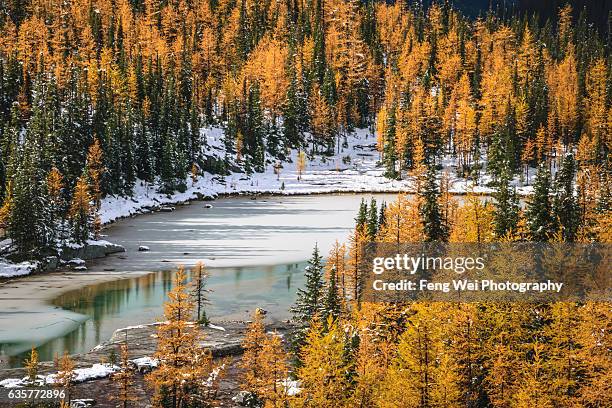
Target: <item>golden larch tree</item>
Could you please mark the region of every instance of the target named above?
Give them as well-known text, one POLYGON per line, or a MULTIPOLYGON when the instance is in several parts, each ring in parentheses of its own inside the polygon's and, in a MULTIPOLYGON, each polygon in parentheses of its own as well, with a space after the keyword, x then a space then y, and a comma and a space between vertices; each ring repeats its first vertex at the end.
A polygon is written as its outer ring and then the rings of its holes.
POLYGON ((101 186, 101 179, 105 170, 103 164, 103 152, 98 138, 95 138, 93 143, 89 148, 87 156, 87 174, 89 179, 92 197, 96 210, 100 209, 102 195, 101 186))
POLYGON ((192 321, 194 310, 194 303, 185 282, 186 276, 183 267, 179 267, 173 279, 174 288, 168 293, 168 300, 164 305, 164 314, 162 323, 158 327, 157 334, 158 338, 157 349, 154 355, 160 362, 159 368, 147 375, 146 381, 154 388, 155 392, 153 400, 156 406, 161 406, 163 400, 170 401, 171 408, 178 408, 197 401, 209 402, 212 397, 209 387, 206 382, 213 372, 212 356, 209 350, 201 348, 199 344, 201 336, 197 325, 192 321))
POLYGON ((344 357, 345 342, 343 333, 337 322, 330 321, 326 324, 328 332, 324 332, 323 327, 320 322, 315 319, 308 331, 305 344, 300 351, 302 364, 298 371, 298 377, 301 382, 301 392, 297 399, 299 406, 318 408, 334 408, 345 405, 349 396, 349 383, 346 375, 350 367, 350 363, 344 357))
POLYGON ((242 387, 243 389, 256 395, 261 398, 264 391, 265 385, 263 379, 264 376, 263 371, 264 362, 263 347, 267 337, 265 329, 263 313, 258 308, 253 315, 253 319, 249 326, 242 344, 244 351, 241 361, 241 366, 244 370, 242 387))
POLYGON ((39 369, 39 356, 37 351, 35 347, 32 347, 29 358, 24 361, 24 366, 27 372, 29 381, 32 383, 36 381, 39 369))
POLYGON ((287 406, 288 400, 288 375, 287 354, 283 347, 282 338, 276 331, 266 335, 262 348, 262 386, 259 393, 264 401, 264 408, 283 408, 287 406))
POLYGON ((113 399, 119 402, 122 408, 127 408, 139 399, 135 395, 134 382, 134 375, 129 360, 128 344, 125 342, 121 345, 120 362, 120 370, 112 375, 112 379, 116 387, 116 394, 113 395, 113 399))
POLYGON ((76 375, 74 371, 76 365, 67 352, 65 352, 62 357, 58 359, 57 364, 58 371, 55 375, 53 385, 64 390, 65 394, 64 400, 69 404, 71 403, 74 386, 74 382, 76 378, 76 375))
POLYGON ((91 225, 92 209, 90 191, 86 175, 83 175, 78 179, 75 187, 69 212, 69 216, 73 230, 73 236, 77 242, 82 243, 86 241, 89 237, 91 229, 91 225))

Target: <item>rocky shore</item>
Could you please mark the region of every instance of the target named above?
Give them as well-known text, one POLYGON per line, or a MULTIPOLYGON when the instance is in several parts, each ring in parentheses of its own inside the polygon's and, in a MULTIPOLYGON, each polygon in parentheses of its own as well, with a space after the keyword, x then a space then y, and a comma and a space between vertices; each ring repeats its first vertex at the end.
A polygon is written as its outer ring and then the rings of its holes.
MULTIPOLYGON (((122 328, 116 331, 109 340, 97 346, 87 353, 71 355, 78 369, 85 371, 93 366, 108 362, 112 355, 119 355, 119 346, 127 340, 129 347, 129 358, 134 361, 135 378, 135 388, 141 397, 136 407, 147 407, 151 405, 147 395, 151 394, 147 387, 143 376, 151 369, 150 365, 157 346, 157 323, 122 328)), ((232 399, 240 390, 240 368, 238 363, 243 350, 241 345, 250 322, 240 321, 224 321, 200 327, 202 335, 201 346, 210 350, 214 358, 224 363, 224 369, 221 375, 219 394, 219 406, 237 406, 232 399)), ((107 375, 102 374, 97 378, 88 378, 76 385, 75 399, 94 399, 96 407, 113 407, 112 396, 115 387, 107 375)), ((22 368, 0 370, 0 384, 8 384, 10 379, 19 379, 26 376, 26 371, 22 368)), ((293 327, 290 323, 276 323, 267 325, 267 330, 275 331, 285 336, 293 327)), ((18 403, 7 398, 7 388, 0 386, 0 407, 17 407, 18 403)), ((56 372, 52 362, 40 362, 39 374, 45 376, 56 372)))

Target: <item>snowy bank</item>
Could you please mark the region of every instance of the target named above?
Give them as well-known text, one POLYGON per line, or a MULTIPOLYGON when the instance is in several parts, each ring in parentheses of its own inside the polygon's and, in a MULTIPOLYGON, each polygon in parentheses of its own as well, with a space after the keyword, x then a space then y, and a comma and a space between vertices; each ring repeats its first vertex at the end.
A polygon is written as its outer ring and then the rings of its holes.
MULTIPOLYGON (((200 174, 194 182, 191 178, 185 179, 186 191, 172 194, 160 193, 157 186, 138 181, 131 197, 110 196, 103 199, 100 214, 102 222, 106 224, 122 218, 161 209, 166 206, 183 203, 200 198, 215 198, 220 195, 251 194, 299 195, 335 193, 411 193, 415 191, 415 179, 409 176, 402 180, 395 180, 384 177, 384 169, 380 162, 380 155, 376 148, 376 138, 366 129, 360 129, 346 137, 346 145, 330 156, 318 156, 308 159, 305 167, 301 172, 298 167, 298 151, 293 150, 287 161, 281 163, 269 157, 264 172, 248 175, 244 173, 233 173, 227 176, 214 175, 209 173, 200 174)), ((494 190, 486 185, 492 180, 483 170, 478 183, 457 176, 456 160, 451 157, 444 157, 440 162, 443 171, 449 175, 450 193, 463 194, 470 192, 481 194, 491 194, 494 190)), ((216 156, 221 159, 224 155, 222 147, 222 130, 217 128, 203 129, 210 151, 217 151, 216 156)), ((522 182, 518 176, 510 183, 517 187, 518 194, 524 196, 532 193, 531 183, 535 175, 535 170, 531 169, 528 183, 522 182)), ((239 163, 234 162, 234 167, 238 167, 239 163)))
POLYGON ((0 278, 9 278, 28 275, 38 268, 38 262, 32 262, 12 263, 4 258, 0 258, 0 278))

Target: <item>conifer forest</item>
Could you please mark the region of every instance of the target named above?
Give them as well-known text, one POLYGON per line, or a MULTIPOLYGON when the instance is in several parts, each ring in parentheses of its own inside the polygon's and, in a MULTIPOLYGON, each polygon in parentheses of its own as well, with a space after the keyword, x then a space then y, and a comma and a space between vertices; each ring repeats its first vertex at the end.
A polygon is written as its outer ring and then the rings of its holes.
MULTIPOLYGON (((393 200, 370 195, 351 211, 350 224, 330 248, 305 240, 299 244, 313 254, 301 272, 303 286, 293 289, 286 326, 274 326, 275 316, 254 304, 243 331, 239 355, 225 357, 203 345, 203 326, 221 331, 207 315, 211 302, 207 283, 217 272, 206 264, 177 266, 150 336, 157 341, 143 369, 126 338, 110 359, 97 365, 107 382, 98 406, 184 408, 228 406, 326 408, 603 408, 612 406, 612 316, 609 256, 595 273, 608 278, 605 301, 511 302, 370 302, 361 297, 363 249, 367 243, 559 243, 609 245, 612 239, 612 13, 607 5, 607 19, 584 2, 554 2, 551 6, 521 7, 526 1, 493 2, 482 6, 461 1, 353 0, 0 0, 0 287, 9 295, 15 274, 2 275, 2 269, 34 265, 33 277, 50 275, 49 260, 91 245, 111 245, 110 221, 137 213, 120 210, 151 195, 166 201, 205 190, 218 194, 251 193, 249 201, 263 205, 258 193, 306 194, 350 191, 319 189, 351 179, 353 193, 395 193, 393 200)), ((78 407, 88 380, 71 349, 55 357, 54 374, 44 376, 34 344, 22 366, 24 380, 10 382, 2 372, 4 322, 0 321, 0 407, 5 390, 44 384, 65 391, 59 404, 22 406, 78 407)), ((85 261, 76 256, 64 265, 85 274, 85 261)), ((137 244, 141 256, 155 248, 137 244)), ((266 234, 253 227, 248 234, 266 234)))

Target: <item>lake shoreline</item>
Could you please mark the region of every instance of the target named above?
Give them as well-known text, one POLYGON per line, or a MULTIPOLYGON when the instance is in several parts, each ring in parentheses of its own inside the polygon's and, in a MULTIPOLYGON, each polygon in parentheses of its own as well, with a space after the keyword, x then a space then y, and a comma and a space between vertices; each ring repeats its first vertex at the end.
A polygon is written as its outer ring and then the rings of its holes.
MULTIPOLYGON (((147 390, 146 375, 151 369, 151 364, 155 362, 154 355, 157 348, 156 334, 158 329, 156 323, 124 328, 115 331, 109 339, 88 352, 71 355, 77 370, 92 370, 94 366, 108 360, 112 353, 116 355, 120 354, 119 347, 128 339, 128 357, 132 362, 134 388, 144 394, 147 390)), ((210 351, 215 365, 223 367, 219 388, 219 395, 223 401, 231 405, 233 396, 237 395, 241 389, 241 356, 243 352, 242 342, 248 329, 249 321, 214 321, 214 325, 200 326, 201 339, 200 346, 210 351)), ((116 385, 109 377, 108 373, 93 375, 74 384, 74 398, 94 398, 97 405, 104 406, 114 403, 112 396, 116 389, 116 385)), ((0 381, 17 381, 27 376, 26 368, 0 369, 0 381)), ((282 335, 288 335, 296 326, 288 322, 266 324, 266 331, 274 331, 282 335)), ((45 376, 56 373, 53 361, 40 361, 39 366, 39 375, 45 376)), ((0 387, 0 406, 10 406, 13 401, 7 398, 9 388, 0 387)))
MULTIPOLYGON (((53 302, 65 293, 100 284, 136 278, 174 269, 180 263, 190 266, 191 262, 178 262, 183 251, 190 251, 194 258, 217 256, 217 262, 224 262, 223 256, 207 250, 191 249, 180 246, 178 257, 168 259, 160 246, 163 241, 151 246, 151 252, 136 252, 142 240, 150 239, 147 234, 132 226, 154 225, 170 229, 177 228, 170 220, 188 219, 196 214, 213 223, 211 232, 205 224, 182 225, 181 228, 193 228, 206 240, 216 242, 221 231, 225 237, 227 232, 216 229, 218 224, 231 214, 234 222, 240 225, 246 220, 232 215, 241 208, 260 208, 266 213, 276 212, 280 207, 284 213, 295 211, 291 200, 282 198, 307 197, 313 194, 257 194, 233 193, 217 195, 217 205, 210 209, 207 199, 178 204, 176 211, 149 213, 141 217, 134 215, 122 222, 108 223, 105 228, 119 228, 109 232, 108 240, 112 241, 121 236, 130 240, 131 244, 128 248, 128 258, 118 254, 88 262, 90 270, 86 271, 63 270, 41 273, 5 280, 0 283, 0 319, 0 336, 4 335, 4 341, 10 343, 16 337, 12 334, 24 330, 48 330, 53 334, 49 337, 58 337, 67 334, 70 327, 74 327, 76 322, 81 322, 85 316, 57 306, 53 302), (213 211, 210 215, 205 211, 213 211), (143 259, 149 263, 143 264, 143 259)), ((298 199, 297 203, 333 203, 335 212, 322 221, 319 213, 315 213, 319 223, 329 226, 337 222, 337 214, 344 214, 343 228, 349 230, 361 195, 379 196, 377 192, 315 194, 328 197, 324 199, 298 199), (338 203, 336 197, 347 197, 338 203), (342 207, 341 213, 336 212, 342 207)), ((252 253, 240 253, 238 261, 241 267, 252 265, 272 265, 268 262, 249 259, 260 249, 255 247, 252 253)), ((308 258, 313 243, 317 242, 327 250, 326 244, 318 239, 309 239, 305 255, 299 254, 300 262, 308 258)), ((263 225, 262 235, 266 237, 271 233, 265 228, 275 228, 288 220, 276 219, 268 225, 263 225)), ((328 204, 315 205, 298 206, 305 215, 310 211, 319 211, 328 204)), ((343 238, 344 229, 335 229, 325 232, 339 239, 343 238)), ((288 254, 281 248, 273 246, 274 259, 288 254)), ((130 324, 151 323, 141 317, 133 320, 130 324)), ((260 238, 252 236, 250 245, 260 246, 260 238)), ((214 265, 214 261, 203 259, 212 269, 225 266, 214 265)), ((297 224, 304 224, 304 215, 291 215, 298 218, 297 224)), ((247 222, 247 230, 260 223, 247 222)), ((161 232, 161 239, 172 239, 161 232)), ((320 226, 314 226, 313 230, 318 230, 320 226)), ((0 368, 7 363, 0 362, 0 368)), ((281 231, 283 237, 288 233, 281 231)), ((393 199, 387 195, 386 200, 393 199)), ((182 232, 178 236, 183 239, 182 232)))
MULTIPOLYGON (((214 195, 206 195, 196 196, 186 199, 179 199, 175 201, 169 201, 159 205, 155 208, 143 207, 136 212, 117 217, 103 224, 104 228, 125 219, 137 217, 141 215, 150 214, 160 212, 173 206, 179 207, 189 205, 194 202, 213 202, 219 199, 226 198, 233 198, 250 197, 255 200, 259 198, 270 197, 274 198, 283 197, 298 197, 319 196, 342 195, 355 195, 368 194, 375 195, 398 194, 404 194, 411 195, 416 194, 416 190, 411 190, 396 188, 391 188, 387 189, 366 190, 356 189, 343 189, 324 191, 314 191, 310 192, 296 191, 291 191, 281 192, 277 190, 261 191, 257 190, 251 191, 221 192, 214 195)), ((456 197, 464 197, 470 195, 481 197, 491 197, 493 192, 485 191, 477 191, 473 192, 459 191, 451 191, 450 195, 456 197)), ((533 194, 517 193, 519 198, 524 198, 529 197, 533 194)))
MULTIPOLYGON (((55 301, 62 295, 102 284, 134 279, 172 270, 179 264, 192 265, 192 260, 202 260, 211 268, 238 268, 303 262, 307 260, 315 241, 322 245, 331 244, 331 239, 342 238, 352 225, 355 210, 361 200, 358 194, 325 194, 310 198, 306 195, 299 199, 296 195, 238 194, 218 195, 216 201, 191 201, 187 204, 177 206, 175 211, 150 213, 131 217, 105 226, 107 237, 102 237, 127 248, 125 254, 117 254, 87 262, 88 270, 80 271, 65 269, 2 280, 0 287, 0 343, 5 345, 0 355, 0 368, 8 366, 10 360, 14 366, 16 360, 10 356, 27 351, 31 347, 30 340, 37 346, 45 343, 35 342, 41 332, 45 338, 59 338, 68 334, 87 319, 86 315, 63 308, 55 301), (305 238, 309 244, 296 242, 297 237, 306 237, 303 233, 313 234, 317 238, 305 238), (139 245, 150 245, 150 251, 138 252, 139 245), (307 217, 311 210, 316 216, 313 226, 307 217), (294 247, 299 244, 303 251, 297 253, 294 247), (330 212, 321 219, 321 210, 330 212), (233 248, 232 254, 222 248, 233 248), (320 234, 327 236, 323 243, 320 234), (205 246, 198 247, 201 239, 205 246), (254 235, 250 232, 258 229, 258 233, 254 235), (191 259, 185 260, 187 252, 191 259), (250 234, 245 241, 245 233, 250 234)), ((216 306, 222 313, 210 316, 215 319, 244 318, 245 310, 260 306, 266 307, 265 299, 253 297, 253 307, 245 307, 225 313, 226 306, 216 306)), ((156 318, 141 316, 126 319, 125 325, 149 323, 156 318)), ((233 283, 233 276, 228 276, 227 283, 218 293, 229 296, 233 283)), ((260 273, 264 277, 272 276, 270 271, 260 273)), ((268 290, 271 284, 268 279, 264 290, 268 290)), ((388 202, 392 196, 383 196, 388 202)), ((285 285, 283 293, 289 293, 285 285)))

